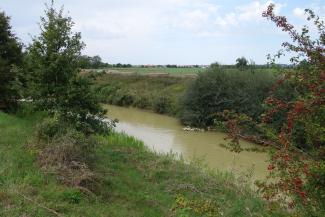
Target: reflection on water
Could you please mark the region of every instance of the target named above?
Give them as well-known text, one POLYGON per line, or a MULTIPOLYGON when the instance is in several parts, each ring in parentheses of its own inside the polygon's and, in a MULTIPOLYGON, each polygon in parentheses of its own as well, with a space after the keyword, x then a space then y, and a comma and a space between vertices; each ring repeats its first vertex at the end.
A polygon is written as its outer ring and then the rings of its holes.
MULTIPOLYGON (((163 115, 156 114, 148 111, 132 108, 127 108, 108 105, 104 107, 108 110, 108 117, 112 119, 117 118, 119 121, 115 129, 120 132, 124 132, 141 140, 150 148, 158 152, 166 153, 172 151, 172 152, 181 154, 186 159, 191 159, 196 158, 203 159, 207 163, 209 167, 223 170, 246 171, 254 167, 254 178, 259 179, 265 177, 267 165, 267 153, 243 152, 239 154, 231 152, 224 148, 220 147, 220 144, 225 143, 224 139, 226 135, 224 133, 214 132, 201 132, 183 131, 182 127, 177 119, 163 115)), ((252 147, 253 145, 246 142, 242 142, 242 147, 252 147)))

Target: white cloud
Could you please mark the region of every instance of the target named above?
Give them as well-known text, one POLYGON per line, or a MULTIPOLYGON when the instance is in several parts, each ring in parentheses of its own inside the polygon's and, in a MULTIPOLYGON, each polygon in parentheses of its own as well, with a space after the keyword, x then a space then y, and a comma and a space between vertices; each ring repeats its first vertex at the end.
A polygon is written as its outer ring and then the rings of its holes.
POLYGON ((136 37, 140 37, 151 34, 155 28, 154 24, 150 18, 151 14, 147 12, 145 13, 141 10, 133 10, 123 9, 125 10, 114 11, 110 11, 106 13, 102 12, 98 12, 92 16, 85 19, 81 18, 77 23, 77 29, 82 32, 86 32, 91 35, 95 37, 108 38, 117 38, 136 37))
MULTIPOLYGON (((87 45, 85 52, 89 55, 100 54, 106 61, 115 62, 146 63, 171 63, 175 62, 182 63, 207 63, 214 60, 227 61, 233 61, 236 56, 240 56, 248 52, 256 51, 255 60, 260 59, 262 63, 265 54, 261 54, 263 46, 273 49, 279 44, 273 36, 277 33, 277 28, 261 16, 262 12, 271 1, 265 0, 184 0, 97 0, 90 1, 70 0, 56 0, 57 7, 64 4, 76 24, 75 30, 82 32, 82 38, 87 45), (205 40, 199 37, 206 37, 205 40)), ((37 35, 37 26, 35 22, 39 21, 39 16, 43 14, 44 5, 37 1, 3 0, 2 7, 13 17, 14 25, 19 37, 23 36, 24 42, 30 41, 28 34, 37 35), (33 13, 25 10, 30 7, 33 13)), ((277 13, 284 5, 278 3, 288 2, 288 4, 296 5, 294 0, 272 0, 276 3, 277 13)), ((323 2, 321 8, 324 13, 323 2)))
POLYGON ((183 19, 182 24, 185 28, 196 31, 197 30, 201 28, 202 26, 207 24, 209 16, 209 14, 201 10, 195 10, 193 11, 185 12, 182 16, 183 19))
POLYGON ((293 11, 293 14, 298 18, 305 19, 305 14, 304 9, 299 8, 295 8, 293 11))
POLYGON ((284 4, 276 3, 273 1, 267 1, 263 3, 260 1, 253 1, 249 3, 249 4, 236 7, 233 12, 227 13, 226 15, 222 16, 218 16, 215 22, 216 25, 223 28, 237 26, 240 22, 240 24, 244 24, 250 22, 259 22, 263 20, 262 14, 267 8, 271 3, 275 4, 275 12, 277 15, 284 6, 286 6, 284 4))
MULTIPOLYGON (((87 32, 91 37, 98 38, 121 39, 122 38, 140 37, 144 38, 149 37, 154 34, 158 34, 162 31, 188 31, 194 34, 198 34, 199 32, 206 31, 208 27, 212 22, 219 8, 219 5, 214 4, 207 0, 156 0, 153 2, 146 0, 138 0, 136 3, 130 0, 126 0, 123 2, 118 2, 109 5, 110 7, 97 8, 96 12, 92 11, 86 16, 82 13, 74 17, 77 25, 76 30, 83 32, 87 32), (127 5, 125 1, 130 2, 127 5)), ((82 2, 79 6, 81 8, 87 8, 87 3, 82 2)))
POLYGON ((254 1, 250 3, 250 4, 242 6, 237 7, 236 10, 237 10, 239 14, 239 18, 238 19, 242 21, 248 21, 259 20, 263 19, 262 16, 262 14, 271 3, 275 4, 275 14, 278 14, 280 11, 284 6, 285 5, 278 3, 273 2, 275 1, 268 1, 264 3, 262 3, 259 1, 254 1))
MULTIPOLYGON (((112 39, 133 38, 149 38, 153 35, 167 35, 160 33, 175 34, 181 34, 185 33, 193 36, 208 37, 217 36, 228 33, 224 29, 242 28, 242 24, 258 22, 264 19, 260 16, 270 3, 275 3, 272 1, 252 1, 245 5, 238 6, 222 15, 221 6, 210 0, 156 0, 153 2, 146 0, 137 0, 136 2, 129 0, 125 0, 122 2, 114 2, 114 4, 108 4, 110 7, 97 8, 96 12, 92 11, 87 17, 83 14, 79 14, 77 22, 77 30, 83 32, 87 32, 88 38, 92 38, 96 39, 101 38, 112 39)), ((284 5, 276 3, 276 13, 279 12, 284 5)), ((86 8, 88 3, 82 2, 80 8, 86 8)))
POLYGON ((236 26, 238 24, 238 20, 237 16, 234 12, 230 12, 232 13, 227 14, 223 17, 220 17, 220 16, 216 18, 215 24, 218 26, 224 27, 231 26, 236 26))

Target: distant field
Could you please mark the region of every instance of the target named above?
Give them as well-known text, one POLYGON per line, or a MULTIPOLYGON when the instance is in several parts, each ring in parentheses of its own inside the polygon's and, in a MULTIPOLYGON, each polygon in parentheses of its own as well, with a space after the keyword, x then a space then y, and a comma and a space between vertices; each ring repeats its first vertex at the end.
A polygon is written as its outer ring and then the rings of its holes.
MULTIPOLYGON (((106 73, 110 73, 115 74, 113 73, 121 74, 131 74, 146 75, 150 74, 165 75, 182 76, 191 75, 195 75, 198 73, 205 71, 207 69, 201 68, 153 68, 155 67, 149 68, 132 67, 130 68, 115 68, 97 69, 94 70, 98 71, 103 71, 103 69, 106 73)), ((90 70, 85 70, 88 71, 90 70)))
MULTIPOLYGON (((156 68, 152 67, 148 68, 133 67, 129 68, 117 68, 95 69, 90 69, 84 70, 85 72, 92 71, 96 71, 100 72, 104 71, 109 74, 116 74, 135 75, 160 75, 165 76, 163 75, 180 76, 187 76, 191 77, 195 76, 199 73, 203 72, 207 69, 205 68, 156 68)), ((275 70, 273 69, 269 69, 265 68, 267 69, 254 69, 254 72, 271 72, 275 70)), ((237 69, 235 68, 231 68, 229 69, 224 69, 227 71, 236 71, 241 72, 237 69)), ((246 70, 250 70, 252 69, 248 69, 246 70)))

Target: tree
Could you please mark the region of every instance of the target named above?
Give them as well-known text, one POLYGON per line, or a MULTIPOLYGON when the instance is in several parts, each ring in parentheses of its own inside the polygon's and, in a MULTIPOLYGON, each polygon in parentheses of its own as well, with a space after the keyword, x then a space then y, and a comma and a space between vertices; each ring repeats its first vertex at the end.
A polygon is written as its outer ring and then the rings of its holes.
POLYGON ((91 58, 91 63, 92 67, 96 69, 100 67, 101 67, 102 63, 102 60, 100 56, 97 55, 91 58))
POLYGON ((212 69, 216 69, 216 70, 220 68, 220 64, 217 62, 213 62, 215 63, 210 64, 210 68, 212 69))
POLYGON ((90 69, 91 67, 90 58, 92 58, 86 55, 83 55, 79 57, 79 67, 82 69, 90 69))
POLYGON ((0 108, 4 108, 6 109, 11 108, 17 104, 17 100, 19 97, 19 70, 17 67, 21 66, 23 57, 22 52, 22 44, 18 40, 16 36, 12 32, 11 27, 9 23, 10 19, 4 12, 0 12, 0 108))
POLYGON ((237 58, 236 61, 236 67, 240 69, 242 71, 246 68, 248 64, 248 60, 244 57, 240 57, 242 58, 237 58))
POLYGON ((46 6, 45 17, 41 18, 40 28, 41 32, 39 36, 33 38, 33 43, 29 46, 28 51, 30 62, 30 69, 32 74, 33 92, 33 98, 40 109, 47 111, 52 115, 60 116, 59 118, 85 132, 90 133, 101 129, 105 130, 105 125, 102 121, 105 112, 100 106, 99 101, 96 96, 91 90, 91 82, 85 77, 79 76, 79 63, 81 52, 85 45, 81 40, 81 34, 72 32, 72 28, 74 24, 71 18, 63 15, 63 9, 56 11, 52 1, 50 6, 46 6))

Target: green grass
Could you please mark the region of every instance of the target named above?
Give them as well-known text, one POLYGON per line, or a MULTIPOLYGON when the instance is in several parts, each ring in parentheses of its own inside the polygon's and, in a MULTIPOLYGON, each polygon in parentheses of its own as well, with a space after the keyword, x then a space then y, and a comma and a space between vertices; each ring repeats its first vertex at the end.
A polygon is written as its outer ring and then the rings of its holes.
POLYGON ((288 216, 277 211, 271 212, 267 209, 263 201, 258 198, 246 185, 240 185, 228 174, 214 172, 203 169, 194 164, 189 165, 180 160, 176 161, 173 155, 158 155, 147 150, 142 142, 122 134, 114 133, 107 137, 98 137, 100 144, 96 149, 96 158, 91 168, 98 178, 93 188, 94 194, 85 194, 75 188, 61 185, 53 175, 46 173, 38 167, 36 153, 25 145, 33 141, 32 137, 36 123, 41 119, 40 115, 32 115, 27 118, 21 118, 5 114, 0 112, 0 217, 30 216, 34 217, 63 216, 79 217, 107 216, 135 217, 140 216, 152 217, 165 216, 222 216, 261 216, 288 216))

